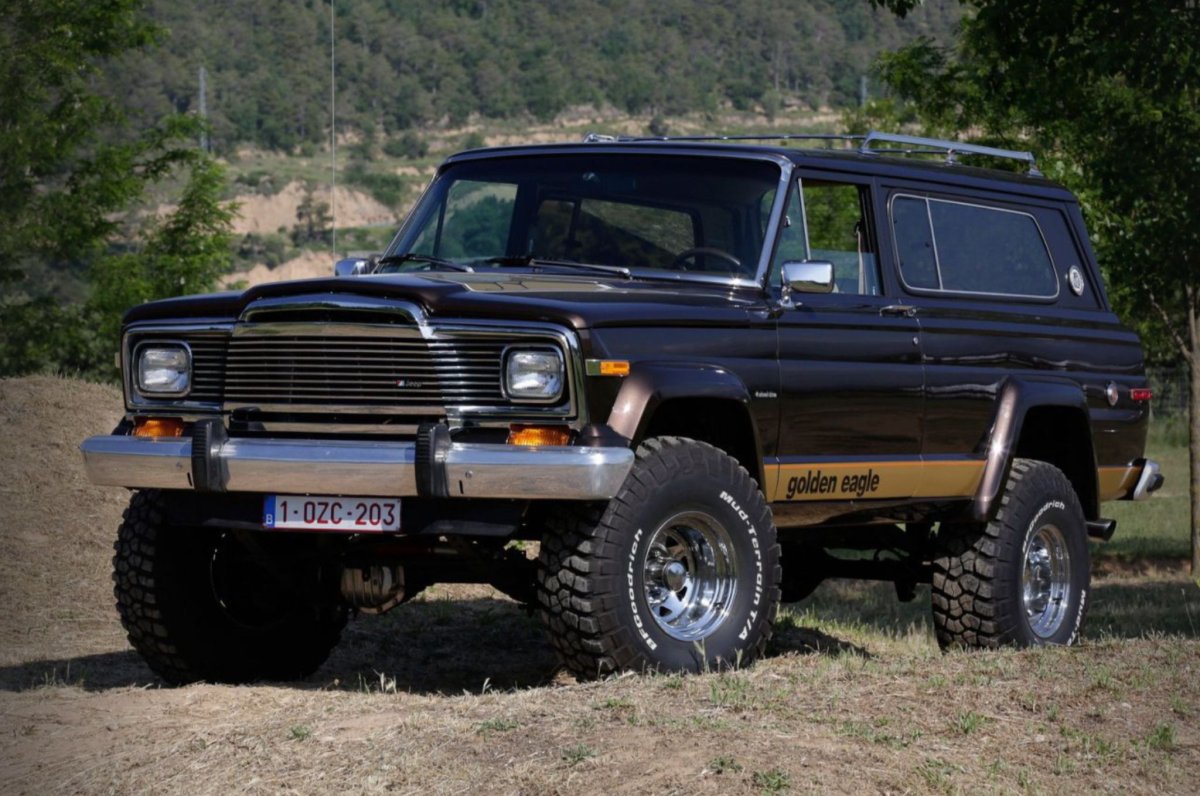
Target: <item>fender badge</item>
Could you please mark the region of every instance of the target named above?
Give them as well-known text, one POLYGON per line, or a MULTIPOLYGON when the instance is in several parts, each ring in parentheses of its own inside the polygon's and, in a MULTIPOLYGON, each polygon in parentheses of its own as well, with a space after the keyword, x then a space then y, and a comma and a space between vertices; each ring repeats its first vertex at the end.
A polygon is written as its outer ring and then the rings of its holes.
POLYGON ((1119 400, 1119 389, 1117 384, 1113 382, 1109 382, 1106 388, 1105 392, 1107 400, 1110 406, 1116 406, 1119 400))
POLYGON ((1070 289, 1076 296, 1081 296, 1085 289, 1085 281, 1082 273, 1078 266, 1072 265, 1068 272, 1068 281, 1070 289))

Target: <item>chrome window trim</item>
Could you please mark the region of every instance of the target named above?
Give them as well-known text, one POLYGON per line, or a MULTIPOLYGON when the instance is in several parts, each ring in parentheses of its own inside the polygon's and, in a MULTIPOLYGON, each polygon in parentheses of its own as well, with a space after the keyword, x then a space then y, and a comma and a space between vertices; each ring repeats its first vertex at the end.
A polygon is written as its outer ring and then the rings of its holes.
MULTIPOLYGON (((754 281, 755 285, 764 290, 770 288, 766 283, 769 278, 772 261, 777 247, 782 221, 785 215, 796 166, 790 158, 783 158, 779 183, 776 189, 776 194, 767 229, 764 233, 758 268, 754 281)), ((807 250, 807 229, 805 229, 806 252, 807 250)))
POLYGON ((1061 294, 1061 280, 1054 258, 1043 231, 1035 216, 1029 212, 957 199, 949 199, 898 191, 888 197, 887 208, 893 254, 898 278, 906 291, 915 295, 936 296, 954 296, 1015 299, 1039 303, 1055 303, 1061 294), (939 284, 942 284, 940 260, 930 206, 931 202, 953 204, 1018 215, 1026 216, 1032 221, 1042 243, 1050 265, 1050 272, 1054 280, 1055 290, 1053 294, 1041 295, 1018 293, 1001 293, 995 292, 924 288, 909 285, 905 279, 901 265, 895 231, 893 206, 896 198, 909 198, 924 202, 932 240, 939 284))

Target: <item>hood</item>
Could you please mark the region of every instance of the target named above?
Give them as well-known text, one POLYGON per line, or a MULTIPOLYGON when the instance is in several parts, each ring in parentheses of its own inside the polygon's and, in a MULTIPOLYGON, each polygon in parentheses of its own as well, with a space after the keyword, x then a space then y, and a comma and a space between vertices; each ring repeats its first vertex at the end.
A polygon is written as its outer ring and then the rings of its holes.
POLYGON ((681 281, 649 281, 570 275, 527 273, 436 273, 321 278, 264 284, 243 291, 181 297, 148 303, 129 310, 124 323, 186 319, 235 319, 258 300, 345 295, 409 301, 421 307, 432 321, 451 319, 480 319, 551 322, 579 329, 612 326, 640 326, 689 325, 720 326, 744 324, 750 314, 766 310, 766 299, 759 288, 681 281))

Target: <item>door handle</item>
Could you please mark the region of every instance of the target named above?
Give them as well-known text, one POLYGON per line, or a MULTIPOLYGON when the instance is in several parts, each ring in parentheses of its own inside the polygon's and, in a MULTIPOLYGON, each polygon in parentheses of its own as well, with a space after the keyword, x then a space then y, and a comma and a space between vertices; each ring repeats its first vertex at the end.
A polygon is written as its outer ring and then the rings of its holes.
POLYGON ((912 318, 916 316, 918 310, 915 306, 899 304, 885 306, 880 309, 880 315, 887 317, 903 317, 912 318))

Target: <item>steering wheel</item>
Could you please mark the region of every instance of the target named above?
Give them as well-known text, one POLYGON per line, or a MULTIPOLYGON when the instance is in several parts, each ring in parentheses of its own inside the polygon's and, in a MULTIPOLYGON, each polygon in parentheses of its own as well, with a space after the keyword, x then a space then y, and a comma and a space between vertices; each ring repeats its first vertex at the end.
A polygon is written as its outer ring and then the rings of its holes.
POLYGON ((690 270, 685 267, 685 262, 692 259, 702 257, 713 257, 724 260, 732 264, 735 270, 740 270, 742 265, 740 259, 726 251, 713 247, 692 247, 678 253, 668 267, 673 270, 690 270))

